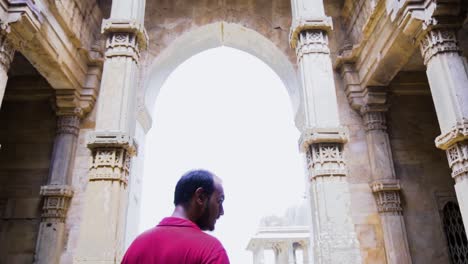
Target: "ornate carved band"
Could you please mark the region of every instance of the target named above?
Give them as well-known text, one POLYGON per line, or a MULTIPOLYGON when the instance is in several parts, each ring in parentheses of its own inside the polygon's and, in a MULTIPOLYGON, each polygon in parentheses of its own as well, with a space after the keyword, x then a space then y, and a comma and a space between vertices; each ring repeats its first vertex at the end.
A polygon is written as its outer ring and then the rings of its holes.
POLYGON ((400 214, 402 213, 400 194, 401 187, 399 181, 395 179, 390 180, 383 180, 374 182, 371 184, 371 188, 374 194, 376 200, 377 206, 379 213, 383 213, 400 214))
POLYGON ((424 59, 424 64, 427 65, 431 58, 438 54, 450 52, 454 52, 458 53, 461 52, 458 43, 455 29, 451 28, 445 29, 439 29, 441 28, 431 30, 425 35, 421 41, 420 50, 421 48, 421 53, 424 59))
POLYGON ((78 136, 80 128, 80 117, 76 115, 62 115, 64 116, 59 116, 57 122, 57 134, 71 134, 75 136, 78 136))
POLYGON ((300 32, 296 48, 296 54, 299 61, 306 54, 329 54, 330 52, 328 45, 328 39, 327 32, 323 30, 315 29, 311 29, 309 30, 305 30, 300 32))
POLYGON ((14 49, 12 44, 7 40, 5 32, 1 32, 0 35, 0 64, 3 70, 3 71, 8 72, 9 68, 14 56, 14 49))
POLYGON ((65 185, 46 185, 41 187, 40 194, 44 199, 43 212, 41 216, 49 221, 64 222, 69 205, 71 197, 73 196, 73 191, 71 186, 65 185))
POLYGON ((336 176, 346 176, 346 169, 345 162, 343 156, 343 143, 318 143, 309 145, 309 148, 306 154, 308 168, 311 173, 311 180, 317 177, 336 176))
POLYGON ((142 25, 134 21, 126 20, 107 19, 103 21, 102 32, 107 34, 106 49, 105 55, 107 58, 116 57, 129 57, 138 62, 140 55, 140 49, 144 49, 147 47, 148 39, 147 33, 142 25))
POLYGON ((450 131, 444 134, 437 137, 435 141, 437 147, 441 149, 446 150, 451 146, 457 142, 462 141, 468 139, 468 121, 465 120, 465 121, 457 123, 450 131))
POLYGON ((92 152, 92 157, 89 178, 90 181, 102 180, 115 181, 119 181, 125 184, 127 183, 130 170, 131 157, 136 154, 136 145, 131 137, 123 133, 117 132, 95 132, 89 136, 88 143, 88 148, 90 148, 92 152))
POLYGON ((468 175, 468 141, 461 141, 463 142, 458 142, 454 144, 446 150, 448 161, 450 166, 452 170, 452 176, 455 180, 457 182, 468 175))

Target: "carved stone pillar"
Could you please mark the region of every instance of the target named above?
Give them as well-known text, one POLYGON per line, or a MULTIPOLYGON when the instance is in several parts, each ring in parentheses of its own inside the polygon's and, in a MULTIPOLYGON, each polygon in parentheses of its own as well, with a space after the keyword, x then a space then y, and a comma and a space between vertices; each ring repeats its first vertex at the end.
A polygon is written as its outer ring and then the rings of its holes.
POLYGON ((13 47, 6 37, 6 33, 4 31, 0 31, 0 108, 2 104, 8 78, 7 74, 14 55, 14 51, 13 47))
POLYGON ((358 240, 351 220, 349 187, 346 178, 346 167, 343 156, 343 145, 346 141, 346 137, 340 126, 335 86, 332 66, 328 44, 328 33, 332 28, 331 18, 325 16, 322 0, 292 0, 291 6, 293 18, 290 37, 290 44, 296 51, 302 87, 302 107, 305 119, 303 132, 300 143, 302 151, 306 152, 310 184, 312 219, 313 224, 312 229, 313 250, 315 259, 314 263, 361 263, 358 240))
POLYGON ((112 4, 111 18, 103 22, 102 31, 107 37, 104 66, 96 119, 96 131, 91 134, 88 141, 88 147, 91 152, 91 165, 89 173, 89 179, 84 196, 84 206, 77 249, 74 259, 74 263, 120 263, 124 251, 125 216, 127 209, 127 186, 131 157, 136 154, 136 147, 133 137, 136 125, 136 91, 138 67, 140 58, 140 50, 146 47, 148 38, 143 26, 144 6, 145 0, 114 0, 112 4))
POLYGON ((383 228, 386 257, 388 264, 407 264, 412 263, 408 245, 406 229, 402 212, 400 196, 401 187, 395 173, 391 149, 386 124, 386 113, 389 107, 385 104, 386 100, 386 92, 381 87, 367 87, 365 99, 367 104, 361 107, 361 113, 363 117, 366 128, 366 137, 373 181, 371 187, 375 197, 383 228))
POLYGON ((301 136, 302 144, 303 149, 306 153, 310 184, 312 219, 313 251, 313 255, 315 259, 314 263, 361 263, 358 241, 351 218, 350 209, 350 201, 349 188, 346 179, 347 170, 343 154, 343 145, 346 141, 346 136, 344 132, 337 130, 333 132, 328 130, 324 131, 311 130, 301 136))
POLYGON ((40 193, 44 200, 43 211, 36 246, 36 254, 34 263, 41 264, 58 264, 65 244, 65 221, 69 205, 73 192, 71 185, 72 168, 75 154, 80 122, 81 111, 58 116, 57 129, 57 134, 55 139, 49 175, 48 184, 41 187, 40 193))
POLYGON ((447 27, 439 27, 429 30, 422 38, 420 46, 422 55, 427 68, 426 71, 441 131, 441 135, 435 139, 436 146, 441 149, 446 151, 449 164, 452 170, 452 176, 455 181, 455 188, 461 212, 464 222, 465 229, 468 230, 468 156, 467 148, 468 142, 468 69, 466 59, 462 56, 457 37, 457 32, 455 28, 447 27))

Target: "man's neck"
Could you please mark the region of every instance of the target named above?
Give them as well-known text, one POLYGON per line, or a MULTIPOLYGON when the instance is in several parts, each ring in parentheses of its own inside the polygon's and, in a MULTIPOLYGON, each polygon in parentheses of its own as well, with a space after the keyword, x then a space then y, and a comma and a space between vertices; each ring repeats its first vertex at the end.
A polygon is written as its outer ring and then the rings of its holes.
POLYGON ((181 219, 191 220, 187 214, 186 210, 185 209, 182 205, 177 205, 174 210, 172 216, 172 217, 183 218, 181 219))

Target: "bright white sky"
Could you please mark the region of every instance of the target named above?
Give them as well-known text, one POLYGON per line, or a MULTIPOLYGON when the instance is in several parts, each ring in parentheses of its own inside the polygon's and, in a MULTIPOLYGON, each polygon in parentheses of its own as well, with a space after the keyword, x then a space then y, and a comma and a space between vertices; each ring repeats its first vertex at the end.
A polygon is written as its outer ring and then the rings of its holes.
POLYGON ((252 263, 252 254, 245 249, 251 236, 255 234, 261 217, 273 214, 281 216, 287 208, 298 203, 304 195, 304 167, 302 158, 297 146, 299 133, 294 124, 292 111, 288 93, 282 82, 269 66, 250 54, 232 48, 220 47, 197 54, 180 65, 169 77, 158 96, 153 117, 153 127, 147 135, 140 224, 141 232, 156 225, 162 218, 171 214, 173 209, 172 203, 174 186, 181 175, 190 169, 199 168, 208 169, 222 178, 226 197, 224 205, 225 215, 218 220, 214 234, 223 243, 233 264, 242 263, 252 263))

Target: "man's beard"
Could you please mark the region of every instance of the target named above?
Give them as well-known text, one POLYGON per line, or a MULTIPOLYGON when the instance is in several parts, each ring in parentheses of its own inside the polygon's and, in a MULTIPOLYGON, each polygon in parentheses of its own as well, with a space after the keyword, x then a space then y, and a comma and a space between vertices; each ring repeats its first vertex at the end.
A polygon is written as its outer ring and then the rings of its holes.
POLYGON ((214 226, 210 226, 210 212, 208 204, 208 200, 204 207, 204 212, 196 222, 197 226, 202 230, 207 231, 205 230, 212 231, 214 230, 214 226))

